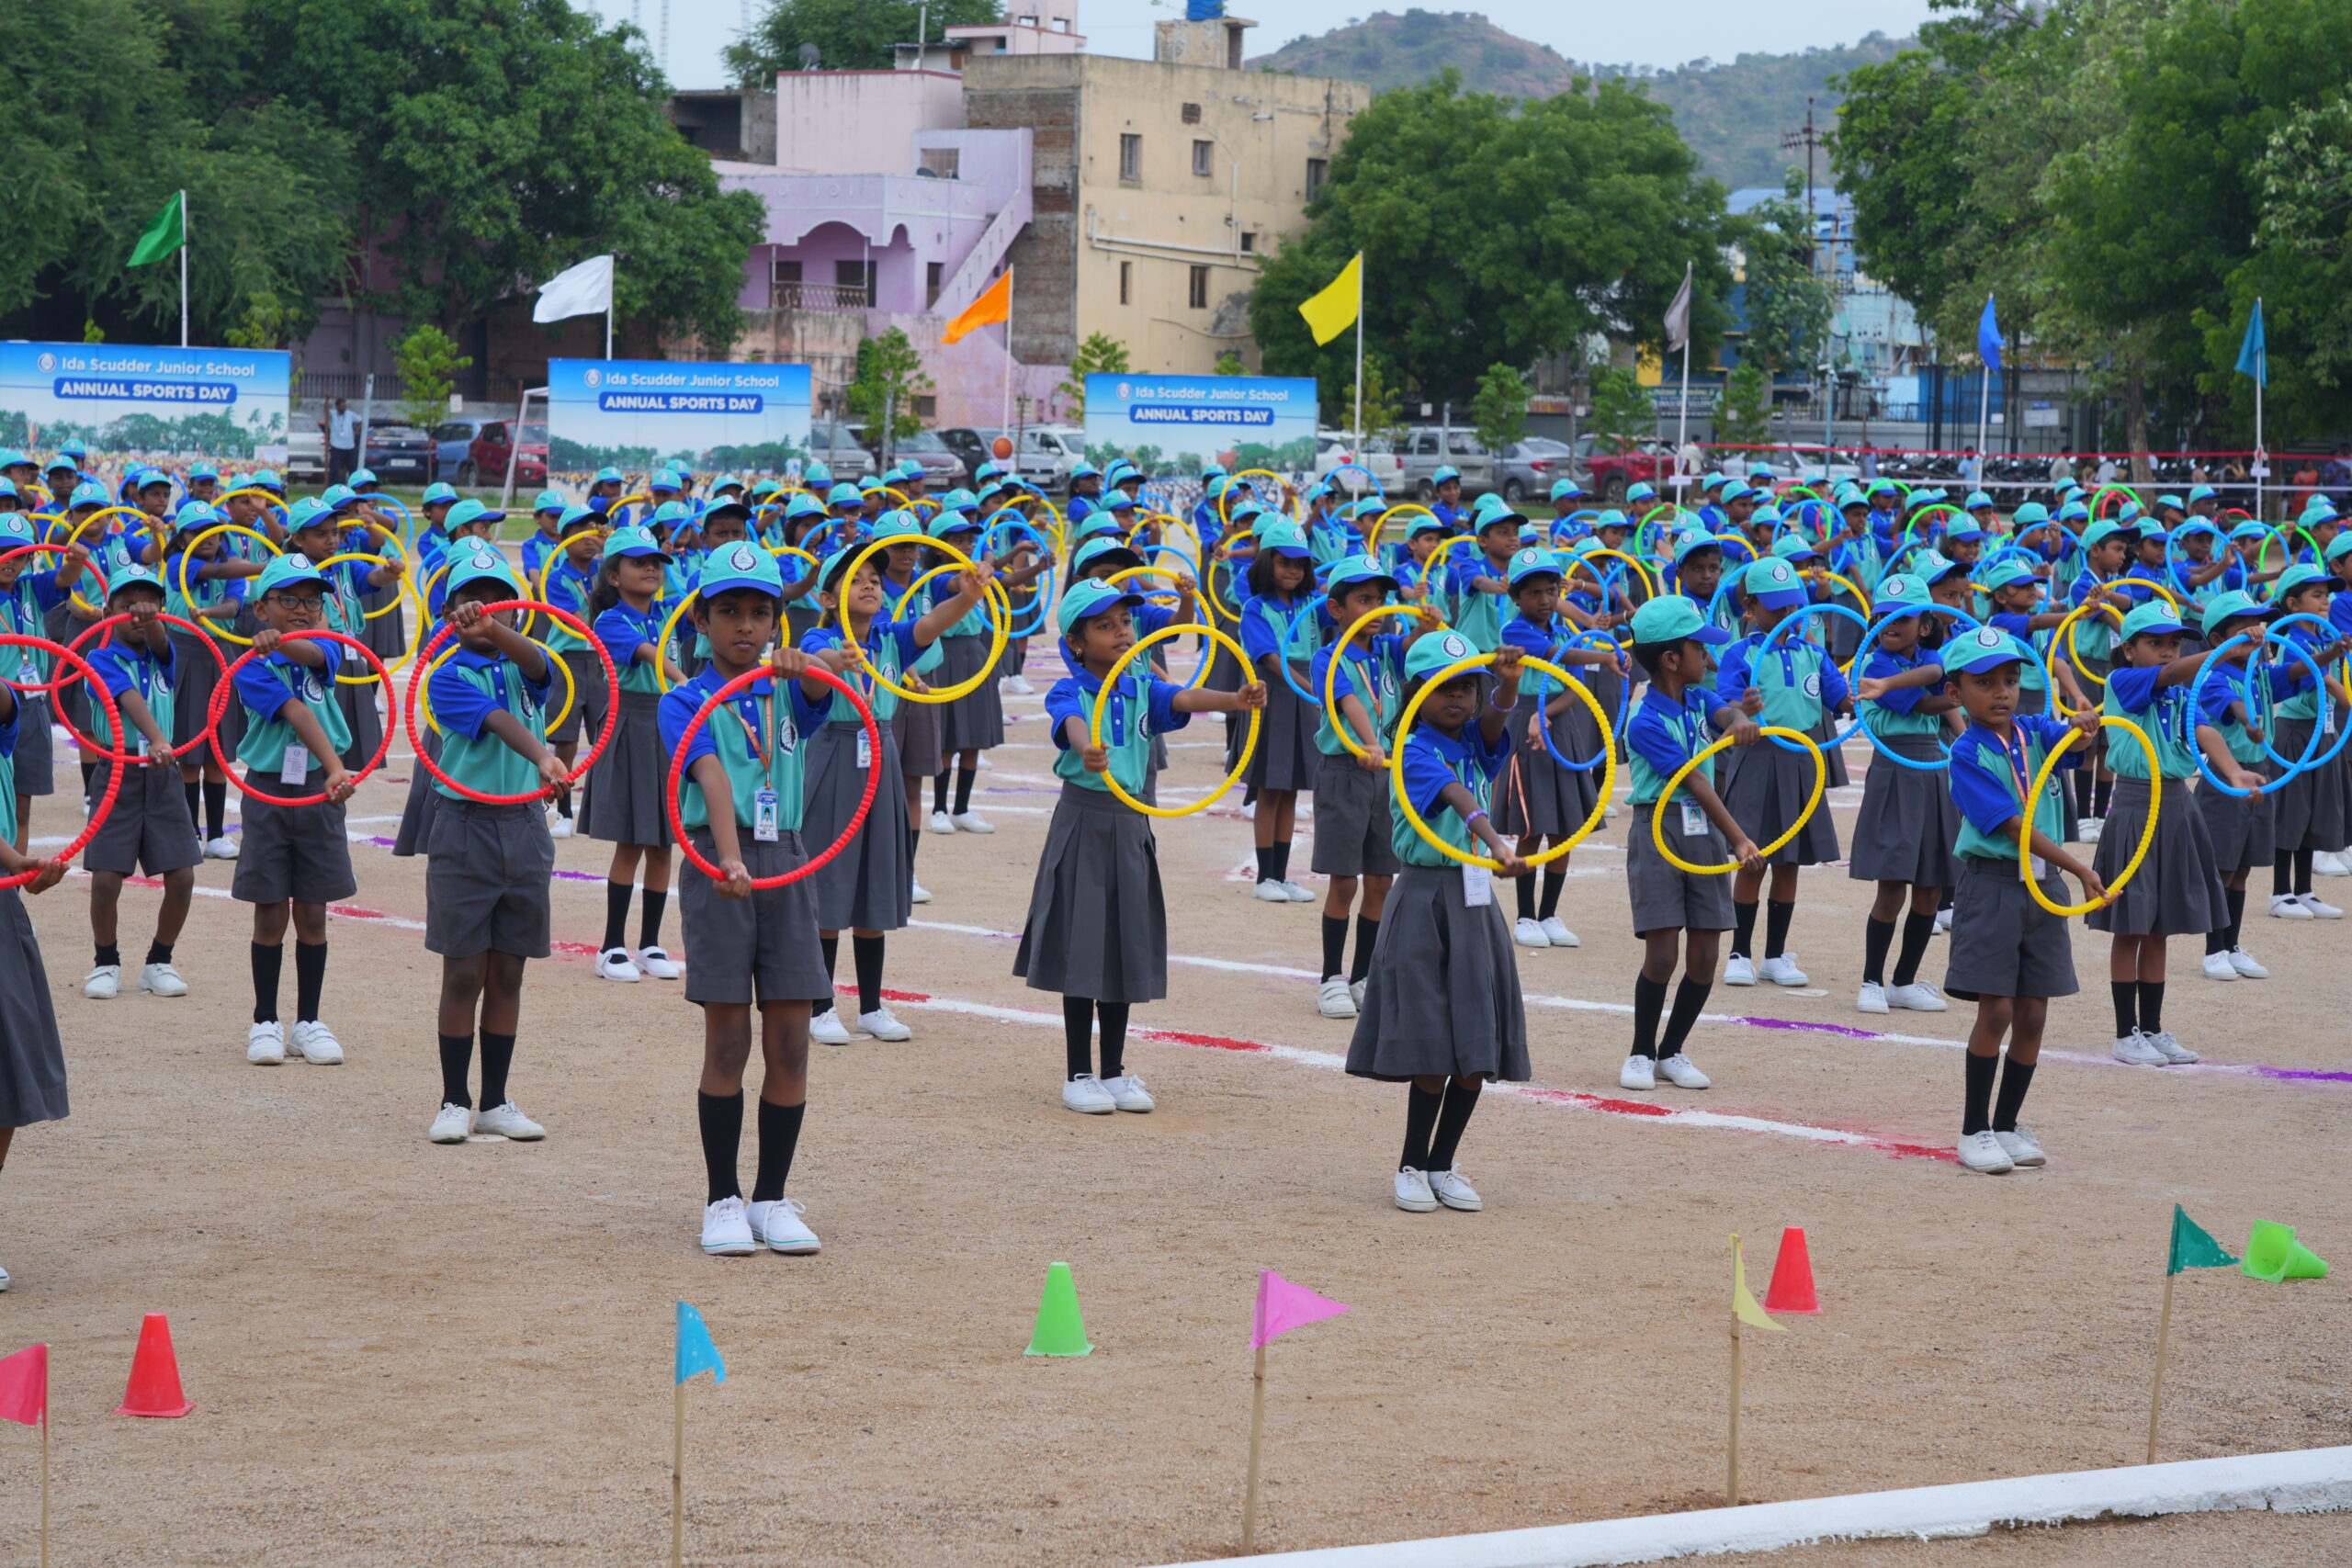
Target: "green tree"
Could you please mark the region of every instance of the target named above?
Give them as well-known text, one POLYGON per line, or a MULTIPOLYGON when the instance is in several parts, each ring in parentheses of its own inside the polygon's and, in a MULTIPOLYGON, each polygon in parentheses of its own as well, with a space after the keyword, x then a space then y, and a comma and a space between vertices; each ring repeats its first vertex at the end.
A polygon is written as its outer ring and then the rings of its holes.
POLYGON ((1356 405, 1356 386, 1351 375, 1336 400, 1341 413, 1337 428, 1362 433, 1367 439, 1385 437, 1395 442, 1403 431, 1401 393, 1390 383, 1387 370, 1379 355, 1366 355, 1363 376, 1363 409, 1360 416, 1356 405))
MULTIPOLYGON (((926 22, 922 13, 922 0, 774 0, 748 34, 724 51, 725 63, 741 85, 767 88, 777 73, 804 69, 799 49, 806 42, 818 46, 820 69, 834 71, 893 69, 896 43, 915 43, 926 22)), ((1003 19, 998 0, 928 0, 928 38, 941 39, 945 27, 992 24, 1003 19)))
POLYGON ((1317 348, 1296 310, 1360 251, 1366 256, 1366 337, 1383 344, 1403 380, 1428 400, 1464 398, 1490 364, 1528 364, 1598 334, 1656 345, 1663 340, 1662 314, 1681 283, 1686 261, 1699 264, 1692 323, 1702 362, 1720 335, 1730 279, 1721 253, 1727 231, 1721 188, 1701 175, 1666 111, 1628 83, 1609 80, 1526 105, 1464 92, 1451 71, 1427 85, 1382 93, 1354 122, 1309 213, 1310 227, 1271 257, 1250 300, 1250 323, 1270 374, 1312 376, 1330 387, 1352 377, 1352 344, 1345 335, 1317 348))
POLYGON ((1713 423, 1713 446, 1731 448, 1760 446, 1770 438, 1770 380, 1763 368, 1752 361, 1745 361, 1726 374, 1724 388, 1715 404, 1713 423))
POLYGON ((406 394, 401 409, 408 423, 427 429, 446 418, 456 370, 471 367, 472 357, 458 355, 456 343, 430 322, 418 322, 393 343, 391 350, 395 367, 402 380, 406 394))
POLYGON ((1523 435, 1530 392, 1523 373, 1509 365, 1498 364, 1489 367, 1479 381, 1471 404, 1472 423, 1479 438, 1489 452, 1498 453, 1523 435))
POLYGON ((1132 368, 1127 345, 1106 333, 1091 333, 1080 344, 1070 365, 1071 375, 1057 388, 1062 394, 1072 423, 1084 422, 1086 377, 1092 373, 1115 374, 1127 372, 1132 368))
POLYGON ((855 377, 844 390, 844 401, 853 417, 865 424, 871 437, 882 437, 885 416, 888 415, 888 441, 895 442, 916 434, 922 427, 915 411, 914 394, 931 389, 933 383, 923 371, 921 355, 902 330, 895 327, 861 341, 857 351, 855 377))
POLYGON ((1213 367, 1213 374, 1223 377, 1243 377, 1250 374, 1245 361, 1238 352, 1227 349, 1218 355, 1213 367))
POLYGON ((1597 367, 1590 377, 1591 401, 1586 427, 1599 444, 1619 454, 1630 451, 1637 442, 1654 435, 1657 424, 1654 398, 1631 367, 1597 367))
POLYGON ((1784 197, 1761 202, 1744 216, 1746 343, 1742 356, 1756 358, 1770 372, 1808 370, 1819 367, 1834 311, 1828 282, 1815 265, 1815 237, 1804 200, 1803 176, 1792 170, 1787 178, 1784 197))

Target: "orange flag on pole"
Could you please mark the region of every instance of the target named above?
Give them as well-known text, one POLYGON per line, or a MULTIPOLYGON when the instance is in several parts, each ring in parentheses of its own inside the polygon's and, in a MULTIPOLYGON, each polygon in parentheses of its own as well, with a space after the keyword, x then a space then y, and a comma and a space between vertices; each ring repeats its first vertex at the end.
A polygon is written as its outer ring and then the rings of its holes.
POLYGON ((1012 272, 1009 268, 1003 275, 949 323, 943 333, 944 343, 954 344, 982 325, 1009 321, 1011 303, 1012 272))

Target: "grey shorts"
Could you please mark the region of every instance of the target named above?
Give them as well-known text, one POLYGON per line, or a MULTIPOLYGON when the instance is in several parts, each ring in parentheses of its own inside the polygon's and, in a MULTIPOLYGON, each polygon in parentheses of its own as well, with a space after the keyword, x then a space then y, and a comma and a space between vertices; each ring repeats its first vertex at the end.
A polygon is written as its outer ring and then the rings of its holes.
POLYGON ((428 839, 426 951, 452 957, 469 957, 492 951, 529 959, 548 957, 551 950, 550 888, 555 855, 542 806, 534 803, 488 806, 444 795, 435 802, 428 839))
POLYGON ((1324 754, 1315 785, 1315 838, 1310 869, 1320 874, 1351 876, 1397 874, 1401 866, 1394 849, 1391 828, 1391 786, 1388 773, 1365 769, 1351 753, 1324 754))
MULTIPOLYGON (((748 1004, 831 998, 833 986, 820 952, 812 876, 737 900, 722 897, 710 878, 690 863, 682 872, 680 900, 687 957, 684 995, 694 1003, 748 1004)), ((740 837, 746 867, 755 879, 791 870, 808 860, 798 833, 786 831, 775 843, 757 841, 745 829, 740 837)), ((713 864, 718 861, 716 847, 707 828, 690 829, 692 845, 713 864)))
MULTIPOLYGON (((1734 927, 1729 873, 1706 876, 1681 871, 1659 855, 1653 837, 1652 805, 1633 807, 1625 874, 1631 899, 1634 932, 1638 937, 1657 930, 1725 931, 1734 927)), ((1668 804, 1666 840, 1678 855, 1692 864, 1719 865, 1730 858, 1723 834, 1709 820, 1704 834, 1686 836, 1679 831, 1681 796, 1668 804)))
POLYGON ((357 892, 345 829, 346 807, 341 803, 324 803, 291 807, 277 804, 272 795, 293 797, 319 794, 323 788, 324 773, 313 772, 302 786, 284 785, 274 776, 248 769, 239 860, 232 880, 232 897, 259 906, 291 901, 322 904, 347 898, 357 892))
MULTIPOLYGON (((109 813, 83 853, 85 870, 157 875, 199 863, 203 854, 177 764, 123 769, 120 787, 109 813)), ((102 798, 111 764, 103 764, 93 779, 93 799, 102 798)))
MULTIPOLYGON (((1970 856, 1955 858, 1961 869, 1955 891, 1945 990, 1968 1001, 1984 997, 2048 998, 2074 995, 2078 991, 2067 920, 2050 913, 2030 896, 2014 860, 1992 861, 1970 856)), ((2044 896, 2062 906, 2075 901, 2068 886, 2053 872, 2039 884, 2044 896)))

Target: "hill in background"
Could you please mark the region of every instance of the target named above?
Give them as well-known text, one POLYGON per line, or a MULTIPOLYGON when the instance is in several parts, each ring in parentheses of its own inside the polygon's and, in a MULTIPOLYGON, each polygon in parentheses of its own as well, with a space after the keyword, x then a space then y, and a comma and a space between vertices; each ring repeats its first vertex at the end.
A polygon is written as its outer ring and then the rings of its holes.
MULTIPOLYGON (((1366 81, 1377 90, 1419 84, 1453 66, 1468 90, 1519 97, 1548 96, 1569 89, 1578 73, 1629 77, 1645 83, 1652 96, 1672 110, 1678 129, 1710 174, 1730 188, 1781 185, 1782 170, 1803 157, 1781 151, 1781 136, 1804 126, 1807 96, 1814 97, 1816 125, 1826 131, 1839 98, 1826 79, 1862 64, 1884 61, 1912 42, 1871 33, 1854 44, 1781 54, 1747 53, 1724 64, 1702 58, 1670 69, 1568 60, 1544 45, 1516 37, 1476 13, 1436 13, 1415 7, 1400 15, 1378 12, 1360 23, 1314 38, 1299 38, 1250 64, 1273 70, 1366 81)), ((1829 183, 1825 164, 1816 167, 1816 184, 1829 183)))

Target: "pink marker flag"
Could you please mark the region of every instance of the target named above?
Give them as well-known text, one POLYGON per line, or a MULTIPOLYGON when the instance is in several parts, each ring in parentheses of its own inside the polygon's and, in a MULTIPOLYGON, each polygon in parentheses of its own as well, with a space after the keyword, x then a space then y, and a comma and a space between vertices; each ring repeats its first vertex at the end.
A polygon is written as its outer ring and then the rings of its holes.
POLYGON ((45 1416, 48 1368, 48 1346, 39 1344, 0 1359, 0 1418, 28 1426, 39 1424, 45 1416))
POLYGON ((1288 1331, 1351 1310, 1347 1304, 1335 1302, 1287 1280, 1271 1269, 1262 1270, 1255 1310, 1252 1348, 1261 1348, 1288 1331))

